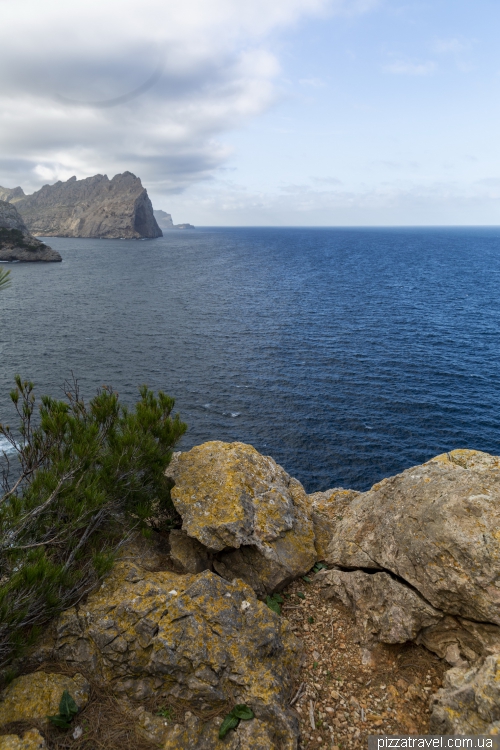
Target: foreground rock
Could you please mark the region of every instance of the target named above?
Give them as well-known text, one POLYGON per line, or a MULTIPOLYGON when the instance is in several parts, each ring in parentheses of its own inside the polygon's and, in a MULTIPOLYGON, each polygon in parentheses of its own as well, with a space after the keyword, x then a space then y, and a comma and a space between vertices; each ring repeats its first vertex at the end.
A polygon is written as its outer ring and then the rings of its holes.
POLYGON ((43 750, 47 747, 44 739, 37 729, 31 729, 24 733, 22 737, 15 735, 6 735, 0 736, 0 750, 43 750))
POLYGON ((44 670, 16 678, 3 692, 0 697, 0 728, 9 723, 21 721, 33 721, 40 720, 47 724, 49 715, 58 715, 60 702, 63 692, 67 690, 80 710, 88 703, 90 686, 86 679, 80 673, 72 677, 61 674, 47 674, 44 670))
POLYGON ((443 689, 439 690, 433 698, 430 731, 434 734, 500 734, 500 654, 487 658, 482 666, 470 669, 456 668, 446 672, 443 689))
POLYGON ((1 188, 2 193, 9 202, 14 203, 30 231, 36 235, 51 236, 100 238, 118 238, 133 239, 162 237, 162 232, 155 219, 151 202, 139 178, 128 171, 109 179, 106 175, 97 175, 78 181, 75 176, 64 182, 59 181, 53 185, 46 185, 36 192, 27 196, 19 194, 19 188, 12 190, 1 188))
POLYGON ((240 443, 227 443, 213 441, 176 455, 169 468, 169 473, 176 483, 172 491, 172 499, 183 520, 183 531, 213 553, 213 568, 228 581, 237 576, 247 582, 260 597, 280 589, 295 578, 309 571, 318 558, 313 522, 310 516, 307 496, 301 484, 286 473, 272 458, 263 456, 251 446, 240 443))
POLYGON ((368 574, 362 571, 346 572, 333 570, 318 574, 325 590, 325 599, 337 598, 354 613, 358 632, 358 640, 364 645, 369 647, 378 642, 394 644, 415 640, 422 629, 435 625, 443 618, 443 614, 430 605, 412 589, 395 580, 386 573, 368 574))
POLYGON ((328 552, 328 562, 341 567, 389 571, 412 586, 435 608, 447 614, 500 625, 500 470, 500 459, 477 451, 453 451, 381 482, 352 501, 336 527, 328 552))
MULTIPOLYGON (((75 670, 91 673, 98 682, 111 688, 114 693, 129 700, 143 700, 153 696, 171 697, 196 711, 216 710, 237 704, 248 704, 271 739, 270 748, 296 749, 297 722, 288 706, 288 698, 292 676, 300 661, 301 645, 291 631, 289 624, 256 599, 250 587, 237 580, 227 582, 209 571, 196 575, 180 575, 169 571, 151 572, 128 560, 121 560, 98 591, 90 596, 85 604, 71 609, 60 616, 49 652, 46 644, 43 656, 57 659, 75 670)), ((165 747, 184 747, 173 744, 165 747)))
POLYGON ((0 199, 0 261, 47 262, 62 261, 61 255, 30 234, 15 206, 0 199))

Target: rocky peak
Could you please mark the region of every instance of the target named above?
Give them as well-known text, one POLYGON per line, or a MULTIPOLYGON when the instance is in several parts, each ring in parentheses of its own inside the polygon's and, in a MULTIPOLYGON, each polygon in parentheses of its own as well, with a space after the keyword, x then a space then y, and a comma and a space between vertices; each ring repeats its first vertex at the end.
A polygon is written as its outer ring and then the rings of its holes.
POLYGON ((73 176, 66 181, 59 181, 52 185, 45 185, 33 194, 25 196, 20 187, 12 190, 1 188, 9 201, 15 203, 29 230, 35 234, 49 236, 139 239, 161 237, 162 232, 155 219, 151 202, 141 180, 130 172, 116 175, 110 180, 107 175, 99 174, 80 180, 73 176))
POLYGON ((13 189, 5 188, 0 186, 0 200, 12 203, 14 203, 24 198, 25 194, 21 187, 11 188, 13 189))

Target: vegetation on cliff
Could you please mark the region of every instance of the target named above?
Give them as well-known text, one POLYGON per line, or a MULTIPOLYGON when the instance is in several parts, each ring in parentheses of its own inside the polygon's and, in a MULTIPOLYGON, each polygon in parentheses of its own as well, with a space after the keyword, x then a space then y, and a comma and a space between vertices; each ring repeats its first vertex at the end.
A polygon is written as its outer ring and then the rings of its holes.
POLYGON ((133 411, 120 404, 117 393, 104 386, 87 405, 81 397, 76 381, 66 387, 66 401, 43 397, 38 411, 31 382, 24 381, 18 376, 11 397, 21 421, 19 439, 7 425, 0 424, 0 432, 16 453, 20 467, 16 480, 11 482, 11 463, 4 453, 3 492, 0 498, 0 666, 4 666, 36 637, 45 622, 83 597, 111 566, 116 552, 132 530, 149 528, 152 523, 171 516, 170 481, 164 474, 175 445, 187 428, 178 415, 172 416, 174 400, 160 391, 157 396, 144 385, 140 390, 140 398, 133 411))
POLYGON ((10 270, 6 270, 0 269, 0 290, 6 288, 11 285, 10 274, 10 270))

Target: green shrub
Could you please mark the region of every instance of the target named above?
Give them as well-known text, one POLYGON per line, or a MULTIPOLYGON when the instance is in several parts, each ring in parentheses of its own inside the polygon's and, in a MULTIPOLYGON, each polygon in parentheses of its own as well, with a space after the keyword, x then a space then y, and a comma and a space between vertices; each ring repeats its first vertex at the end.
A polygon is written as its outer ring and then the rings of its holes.
POLYGON ((0 432, 16 451, 20 469, 15 483, 9 482, 10 464, 4 472, 4 489, 0 501, 0 667, 4 666, 36 638, 42 625, 51 618, 83 597, 110 568, 117 551, 132 531, 147 528, 173 516, 170 495, 171 482, 164 475, 175 445, 186 429, 178 415, 171 416, 174 400, 160 391, 156 397, 145 385, 140 390, 140 399, 132 411, 121 405, 115 392, 104 386, 86 406, 80 396, 76 381, 66 389, 67 401, 43 397, 40 409, 36 410, 33 384, 16 377, 16 388, 10 394, 21 421, 19 440, 7 426, 0 424, 0 432))
POLYGON ((9 229, 4 227, 0 227, 0 249, 4 244, 12 245, 16 247, 28 249, 34 249, 34 243, 27 241, 21 230, 15 229, 9 229))

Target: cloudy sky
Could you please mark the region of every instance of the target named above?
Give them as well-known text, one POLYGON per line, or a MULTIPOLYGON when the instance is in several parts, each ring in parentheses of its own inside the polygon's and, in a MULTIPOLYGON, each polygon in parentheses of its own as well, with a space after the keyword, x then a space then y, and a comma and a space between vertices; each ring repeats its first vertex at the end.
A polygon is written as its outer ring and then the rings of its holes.
POLYGON ((0 0, 0 185, 32 191, 57 180, 130 170, 141 177, 156 207, 172 212, 175 221, 200 225, 279 225, 500 224, 500 2, 494 0, 176 0, 0 0))

